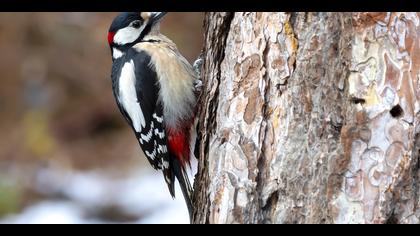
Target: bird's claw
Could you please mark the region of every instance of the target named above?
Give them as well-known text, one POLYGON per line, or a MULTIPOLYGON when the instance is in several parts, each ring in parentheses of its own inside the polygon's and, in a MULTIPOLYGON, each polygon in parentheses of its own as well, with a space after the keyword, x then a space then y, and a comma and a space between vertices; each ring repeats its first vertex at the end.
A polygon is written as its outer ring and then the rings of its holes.
POLYGON ((202 52, 197 59, 195 61, 193 65, 193 67, 197 77, 195 78, 198 78, 194 81, 194 85, 195 89, 197 92, 201 92, 203 84, 201 78, 202 78, 201 74, 202 70, 202 66, 204 61, 202 52))

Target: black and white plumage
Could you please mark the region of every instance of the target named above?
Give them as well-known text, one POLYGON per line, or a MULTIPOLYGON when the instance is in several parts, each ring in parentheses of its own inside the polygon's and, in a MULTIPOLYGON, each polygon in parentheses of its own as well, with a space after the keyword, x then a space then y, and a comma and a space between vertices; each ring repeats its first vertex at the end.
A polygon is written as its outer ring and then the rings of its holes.
POLYGON ((157 149, 159 145, 166 147, 166 139, 165 135, 155 135, 158 133, 164 133, 163 120, 163 114, 162 104, 158 100, 158 93, 159 89, 156 80, 156 73, 148 66, 150 62, 150 57, 144 52, 138 52, 133 49, 128 49, 127 56, 113 62, 112 83, 113 91, 118 107, 126 120, 131 125, 144 152, 151 165, 156 169, 161 169, 163 160, 170 161, 166 154, 163 151, 157 159, 157 149))
POLYGON ((190 157, 190 142, 196 99, 195 86, 196 76, 192 67, 184 57, 180 55, 175 45, 166 37, 159 33, 159 22, 165 13, 157 12, 143 12, 141 13, 123 13, 117 16, 111 26, 108 35, 108 41, 111 48, 113 63, 111 76, 113 92, 119 109, 132 128, 139 143, 147 159, 154 168, 162 171, 170 192, 173 197, 175 196, 175 178, 178 179, 191 216, 192 208, 191 200, 192 188, 186 173, 186 167, 190 157))

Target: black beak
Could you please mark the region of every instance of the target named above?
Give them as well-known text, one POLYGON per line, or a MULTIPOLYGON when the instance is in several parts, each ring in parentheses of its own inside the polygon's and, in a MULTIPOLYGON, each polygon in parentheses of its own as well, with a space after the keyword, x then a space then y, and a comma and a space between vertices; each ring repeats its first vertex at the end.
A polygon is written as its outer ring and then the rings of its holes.
POLYGON ((151 24, 155 24, 159 22, 160 22, 161 19, 165 16, 167 12, 151 12, 150 21, 151 24))

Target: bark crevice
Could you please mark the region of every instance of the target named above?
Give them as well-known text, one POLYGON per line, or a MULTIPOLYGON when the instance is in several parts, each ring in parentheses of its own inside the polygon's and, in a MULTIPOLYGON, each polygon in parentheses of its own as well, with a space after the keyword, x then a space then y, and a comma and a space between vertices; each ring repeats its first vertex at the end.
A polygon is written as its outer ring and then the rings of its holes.
POLYGON ((193 199, 194 205, 193 218, 192 223, 209 223, 209 217, 210 213, 208 192, 206 188, 209 184, 208 173, 208 168, 209 138, 216 123, 216 113, 218 101, 218 88, 221 76, 221 71, 220 67, 225 55, 224 50, 227 38, 230 31, 230 25, 235 13, 206 13, 204 22, 205 34, 205 42, 209 47, 204 46, 204 59, 202 75, 203 85, 203 91, 198 102, 198 106, 199 124, 197 138, 200 142, 199 149, 199 163, 194 186, 194 195, 193 199), (212 22, 211 19, 220 17, 217 22, 212 22), (215 71, 217 76, 212 76, 215 71))

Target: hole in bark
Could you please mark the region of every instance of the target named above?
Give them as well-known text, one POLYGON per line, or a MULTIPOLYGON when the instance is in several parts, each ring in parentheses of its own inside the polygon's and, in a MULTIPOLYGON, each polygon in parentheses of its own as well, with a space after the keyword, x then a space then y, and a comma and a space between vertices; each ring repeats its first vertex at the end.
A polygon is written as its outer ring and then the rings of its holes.
POLYGON ((276 191, 272 193, 271 194, 267 200, 267 202, 265 206, 262 206, 262 210, 264 211, 271 210, 272 205, 273 206, 275 206, 275 204, 277 204, 279 197, 279 193, 280 192, 276 191))
POLYGON ((364 104, 366 102, 365 99, 361 98, 353 97, 350 99, 352 103, 357 104, 364 104))
POLYGON ((386 224, 398 224, 399 222, 394 213, 393 211, 392 213, 389 217, 386 222, 386 224))
POLYGON ((403 110, 399 104, 395 106, 390 110, 390 112, 391 116, 395 118, 397 118, 401 116, 402 116, 403 112, 403 110))
POLYGON ((331 125, 336 132, 341 133, 341 131, 343 124, 341 123, 335 123, 331 122, 331 125))

